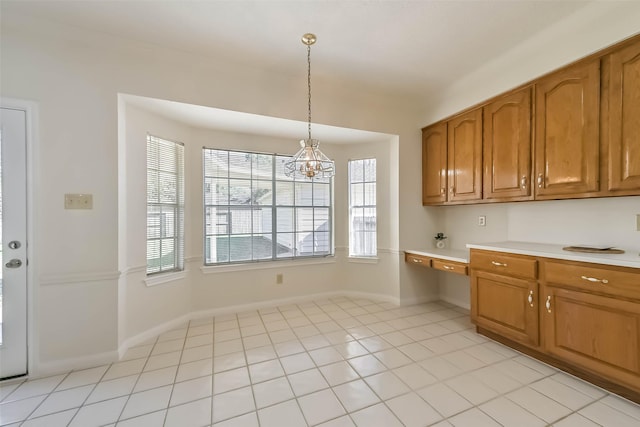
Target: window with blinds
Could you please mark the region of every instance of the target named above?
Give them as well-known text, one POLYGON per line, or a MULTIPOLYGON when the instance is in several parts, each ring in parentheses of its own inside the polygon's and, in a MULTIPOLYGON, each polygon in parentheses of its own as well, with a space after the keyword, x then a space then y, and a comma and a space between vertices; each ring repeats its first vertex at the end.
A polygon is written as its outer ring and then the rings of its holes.
POLYGON ((351 160, 348 164, 349 188, 349 256, 356 257, 372 257, 377 256, 377 233, 376 192, 376 159, 351 160))
POLYGON ((334 253, 332 234, 333 213, 332 208, 332 182, 329 178, 315 181, 284 176, 284 164, 291 157, 279 155, 203 148, 205 238, 204 236, 204 264, 210 265, 290 259, 305 257, 323 257, 334 253))
POLYGON ((148 134, 147 139, 147 266, 146 270, 148 275, 159 273, 183 270, 184 264, 184 148, 183 144, 162 139, 148 134))

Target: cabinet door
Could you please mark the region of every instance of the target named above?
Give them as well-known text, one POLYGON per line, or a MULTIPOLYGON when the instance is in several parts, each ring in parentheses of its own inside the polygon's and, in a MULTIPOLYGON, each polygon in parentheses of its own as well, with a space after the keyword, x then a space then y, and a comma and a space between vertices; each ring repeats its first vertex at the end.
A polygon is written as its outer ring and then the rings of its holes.
POLYGON ((452 202, 460 201, 481 200, 482 194, 482 109, 479 108, 448 121, 448 189, 449 193, 448 200, 452 202))
POLYGON ((490 330, 512 340, 530 346, 538 346, 539 340, 538 307, 537 282, 524 280, 480 271, 473 271, 471 282, 471 318, 477 326, 490 330))
POLYGON ((484 189, 483 198, 488 199, 517 200, 527 199, 532 195, 531 188, 531 172, 532 162, 531 151, 531 87, 501 98, 486 106, 484 110, 484 138, 483 142, 484 154, 484 174, 483 179, 484 189))
POLYGON ((609 110, 610 124, 609 133, 609 190, 640 190, 640 41, 612 54, 610 58, 610 77, 609 110))
POLYGON ((536 176, 535 191, 537 199, 567 198, 576 197, 599 190, 599 113, 600 61, 585 62, 551 75, 539 82, 536 88, 536 157, 535 168, 536 176))
POLYGON ((446 189, 447 185, 447 125, 444 121, 423 130, 422 145, 422 199, 423 205, 444 203, 447 199, 446 189))
POLYGON ((640 391, 640 304, 628 301, 553 287, 546 287, 544 295, 545 306, 542 319, 545 351, 573 364, 623 383, 640 391))

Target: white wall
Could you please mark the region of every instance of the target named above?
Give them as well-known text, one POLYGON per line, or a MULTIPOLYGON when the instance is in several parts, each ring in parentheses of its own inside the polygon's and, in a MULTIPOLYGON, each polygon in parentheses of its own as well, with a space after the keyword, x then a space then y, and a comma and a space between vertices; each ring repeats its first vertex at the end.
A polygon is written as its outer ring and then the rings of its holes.
POLYGON ((398 226, 397 220, 401 205, 397 200, 399 192, 396 182, 393 178, 398 176, 398 162, 393 160, 398 158, 398 146, 396 137, 388 141, 364 144, 353 144, 341 146, 340 156, 336 159, 337 173, 336 179, 346 183, 348 163, 351 160, 375 157, 377 166, 377 243, 378 249, 377 260, 368 260, 348 257, 348 234, 349 230, 348 219, 348 189, 345 184, 336 189, 336 210, 343 214, 336 216, 339 222, 336 226, 336 246, 341 257, 342 271, 339 281, 343 289, 355 292, 370 292, 380 295, 392 296, 398 299, 404 304, 415 303, 419 301, 428 301, 437 299, 437 284, 431 287, 424 285, 424 278, 414 278, 415 286, 406 286, 408 280, 399 288, 399 268, 404 266, 403 253, 397 250, 398 226))
POLYGON ((423 108, 424 126, 462 110, 552 71, 640 32, 640 1, 594 1, 565 18, 554 23, 543 31, 517 45, 496 58, 487 58, 487 62, 480 68, 461 79, 455 84, 440 92, 437 99, 426 100, 423 108))
MULTIPOLYGON (((146 274, 146 184, 146 147, 148 134, 185 144, 185 170, 201 167, 201 162, 189 155, 192 148, 188 143, 192 138, 192 129, 183 124, 150 114, 124 102, 120 105, 125 109, 124 122, 119 124, 125 128, 125 138, 119 142, 119 150, 126 154, 125 162, 118 165, 119 178, 123 183, 125 198, 120 197, 119 209, 121 213, 119 225, 127 231, 120 234, 119 251, 126 254, 119 267, 122 274, 119 290, 119 322, 122 326, 119 336, 119 346, 126 340, 164 323, 171 321, 189 313, 191 309, 191 286, 187 277, 150 287, 145 284, 146 274)), ((185 176, 185 200, 201 200, 201 193, 198 193, 192 176, 185 176)), ((185 233, 187 243, 191 241, 197 227, 190 221, 185 221, 185 233)), ((191 203, 185 203, 185 217, 190 218, 198 208, 191 203)), ((185 245, 185 259, 190 260, 199 253, 193 251, 193 245, 185 245)), ((187 270, 193 270, 193 264, 187 261, 187 270)))

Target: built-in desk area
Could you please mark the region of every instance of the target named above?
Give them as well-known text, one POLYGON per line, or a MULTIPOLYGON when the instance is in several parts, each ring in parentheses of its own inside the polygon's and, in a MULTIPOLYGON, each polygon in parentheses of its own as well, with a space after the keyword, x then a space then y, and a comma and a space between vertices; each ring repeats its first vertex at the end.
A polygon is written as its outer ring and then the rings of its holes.
POLYGON ((458 274, 464 275, 468 275, 469 250, 438 249, 433 249, 405 250, 405 261, 412 264, 458 274))

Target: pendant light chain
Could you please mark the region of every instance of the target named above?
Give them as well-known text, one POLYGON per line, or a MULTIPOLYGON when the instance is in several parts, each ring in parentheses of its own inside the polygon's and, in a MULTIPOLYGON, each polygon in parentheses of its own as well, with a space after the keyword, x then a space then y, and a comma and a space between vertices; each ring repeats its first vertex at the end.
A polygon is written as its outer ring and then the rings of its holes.
POLYGON ((312 109, 311 108, 311 45, 316 42, 316 35, 309 33, 302 35, 302 43, 307 46, 307 75, 308 97, 308 138, 300 141, 300 150, 288 161, 284 163, 285 176, 294 178, 298 177, 313 180, 324 180, 332 178, 335 174, 335 163, 319 150, 319 140, 312 139, 311 132, 312 109))
POLYGON ((311 45, 307 45, 307 49, 308 71, 308 125, 308 139, 311 140, 311 61, 310 57, 311 45))

